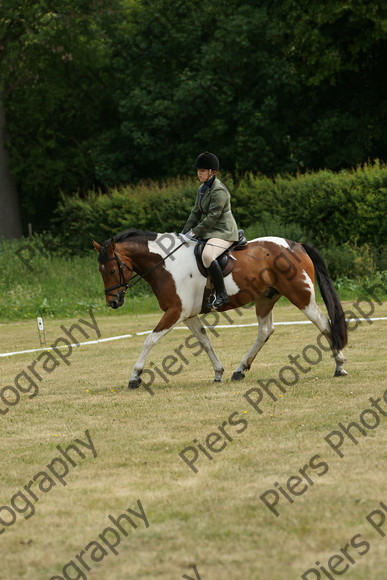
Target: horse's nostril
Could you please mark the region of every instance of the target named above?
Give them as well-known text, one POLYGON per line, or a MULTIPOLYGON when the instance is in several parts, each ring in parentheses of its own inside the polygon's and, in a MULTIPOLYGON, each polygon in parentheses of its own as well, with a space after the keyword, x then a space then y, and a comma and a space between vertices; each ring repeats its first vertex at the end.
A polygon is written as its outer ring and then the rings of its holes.
POLYGON ((118 302, 114 300, 110 302, 109 305, 111 307, 114 309, 117 309, 118 307, 118 302))

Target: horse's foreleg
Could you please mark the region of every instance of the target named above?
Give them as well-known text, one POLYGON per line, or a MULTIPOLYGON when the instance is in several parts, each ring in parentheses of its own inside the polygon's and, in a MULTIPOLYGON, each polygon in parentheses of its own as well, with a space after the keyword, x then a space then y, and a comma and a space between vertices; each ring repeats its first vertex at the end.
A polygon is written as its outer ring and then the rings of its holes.
POLYGON ((144 342, 142 351, 138 359, 133 368, 132 374, 131 374, 128 387, 132 389, 138 388, 141 382, 141 378, 140 376, 143 370, 147 358, 150 351, 157 342, 171 330, 180 320, 180 311, 167 311, 153 331, 148 335, 144 342))
POLYGON ((204 327, 199 318, 195 316, 184 321, 187 326, 192 332, 209 357, 213 366, 215 373, 214 382, 221 382, 224 370, 223 366, 221 362, 215 353, 211 344, 210 340, 204 327))
POLYGON ((265 316, 257 316, 258 320, 258 334, 256 340, 235 371, 232 376, 232 380, 242 380, 245 376, 244 371, 249 370, 255 358, 260 350, 267 341, 274 331, 274 327, 272 313, 271 309, 270 312, 265 316))

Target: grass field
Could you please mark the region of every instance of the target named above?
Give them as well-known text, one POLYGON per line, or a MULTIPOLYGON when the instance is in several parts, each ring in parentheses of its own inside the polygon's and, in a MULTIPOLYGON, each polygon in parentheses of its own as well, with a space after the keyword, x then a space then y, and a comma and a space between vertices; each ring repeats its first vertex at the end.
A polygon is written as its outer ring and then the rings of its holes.
MULTIPOLYGON (((154 372, 153 395, 144 388, 128 392, 127 381, 145 337, 134 334, 151 329, 160 317, 155 314, 95 317, 102 338, 130 333, 130 338, 73 348, 67 358, 34 352, 1 358, 1 393, 0 410, 2 455, 0 509, 1 580, 90 579, 98 580, 200 578, 204 580, 276 580, 334 578, 342 575, 351 580, 385 580, 387 564, 386 537, 382 537, 382 519, 387 533, 387 514, 379 502, 386 504, 386 438, 383 395, 386 387, 386 320, 353 324, 346 353, 348 377, 333 379, 334 365, 328 353, 282 392, 273 386, 276 402, 264 391, 259 413, 244 395, 278 376, 290 362, 289 355, 300 355, 308 345, 316 345, 317 330, 311 325, 278 325, 243 382, 230 382, 231 374, 255 338, 256 328, 235 326, 254 322, 254 313, 247 309, 242 316, 232 315, 234 324, 212 336, 213 345, 226 370, 223 384, 212 383, 213 373, 208 357, 185 345, 189 330, 174 330, 153 349, 146 367, 154 372), (166 374, 167 360, 181 344, 181 368, 174 376, 166 374), (363 428, 364 436, 354 427, 351 432, 358 442, 357 446, 339 426, 355 421, 363 428), (268 501, 278 495, 277 518, 259 497, 269 490, 268 501), (179 455, 186 447, 189 460, 197 451, 196 473, 179 455), (120 519, 125 533, 111 522, 123 513, 130 514, 132 523, 120 519), (329 437, 333 444, 342 439, 341 458, 324 438, 329 437), (73 443, 84 453, 82 458, 73 447, 67 458, 56 447, 64 450, 73 443), (380 525, 380 532, 365 518, 373 512, 372 521, 380 525), (380 411, 371 406, 370 397, 379 400, 380 411), (35 389, 27 377, 35 378, 35 389)), ((39 348, 36 320, 0 323, 0 353, 39 348)), ((91 320, 86 308, 82 315, 61 320, 46 319, 46 345, 52 344, 76 322, 95 340, 98 332, 77 319, 91 320)), ((274 308, 274 322, 304 320, 302 313, 286 303, 274 308)), ((387 304, 374 304, 374 317, 387 316, 387 304)))

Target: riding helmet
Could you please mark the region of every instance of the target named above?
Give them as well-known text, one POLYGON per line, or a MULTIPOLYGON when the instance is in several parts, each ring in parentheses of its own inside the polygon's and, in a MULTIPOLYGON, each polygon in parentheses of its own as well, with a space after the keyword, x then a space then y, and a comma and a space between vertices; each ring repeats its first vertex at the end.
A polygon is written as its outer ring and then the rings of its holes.
POLYGON ((195 161, 194 168, 199 169, 209 169, 219 171, 219 160, 216 155, 207 151, 200 154, 195 161))

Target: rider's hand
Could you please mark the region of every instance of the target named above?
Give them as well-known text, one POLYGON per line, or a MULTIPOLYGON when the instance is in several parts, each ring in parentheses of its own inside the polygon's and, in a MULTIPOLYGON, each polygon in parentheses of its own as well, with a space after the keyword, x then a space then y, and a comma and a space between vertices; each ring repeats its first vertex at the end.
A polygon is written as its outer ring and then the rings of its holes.
POLYGON ((192 242, 195 236, 192 230, 190 230, 190 231, 184 234, 182 233, 178 233, 179 237, 183 242, 187 243, 192 242))

